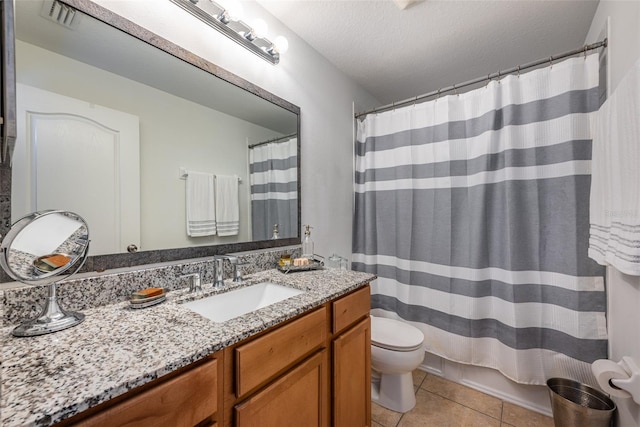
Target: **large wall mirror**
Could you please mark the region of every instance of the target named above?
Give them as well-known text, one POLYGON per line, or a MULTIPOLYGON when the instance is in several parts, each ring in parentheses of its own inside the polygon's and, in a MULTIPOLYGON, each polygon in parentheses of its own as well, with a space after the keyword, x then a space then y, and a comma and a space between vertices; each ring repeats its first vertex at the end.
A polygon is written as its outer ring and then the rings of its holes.
POLYGON ((300 243, 299 108, 86 0, 53 1, 39 0, 15 2, 15 25, 17 121, 18 135, 12 161, 11 217, 12 222, 31 212, 52 209, 72 210, 84 217, 93 231, 88 269, 102 269, 300 243), (188 227, 210 218, 212 212, 217 215, 218 232, 199 233, 188 227), (202 195, 202 176, 215 177, 209 184, 215 189, 211 200, 197 201, 202 195), (278 240, 273 239, 273 224, 278 224, 278 240), (233 222, 230 233, 222 226, 233 222))

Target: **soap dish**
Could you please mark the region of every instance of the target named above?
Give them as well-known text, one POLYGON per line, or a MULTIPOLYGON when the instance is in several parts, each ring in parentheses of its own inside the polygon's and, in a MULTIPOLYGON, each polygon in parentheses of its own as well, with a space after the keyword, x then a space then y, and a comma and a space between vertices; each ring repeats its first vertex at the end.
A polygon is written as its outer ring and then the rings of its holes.
POLYGON ((161 294, 163 295, 159 295, 147 298, 137 299, 129 299, 130 307, 134 309, 140 309, 145 308, 159 304, 166 300, 166 294, 161 294))

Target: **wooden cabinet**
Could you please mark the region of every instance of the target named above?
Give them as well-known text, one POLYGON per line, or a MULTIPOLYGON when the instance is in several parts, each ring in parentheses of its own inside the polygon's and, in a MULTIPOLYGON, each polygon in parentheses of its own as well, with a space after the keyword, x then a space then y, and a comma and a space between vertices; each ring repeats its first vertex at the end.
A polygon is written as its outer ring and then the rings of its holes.
POLYGON ((357 324, 333 340, 333 373, 332 377, 333 391, 333 399, 334 427, 371 426, 371 379, 370 336, 370 318, 366 317, 357 324))
POLYGON ((156 426, 281 427, 366 427, 371 425, 370 380, 370 352, 369 285, 224 349, 201 361, 177 371, 64 421, 59 425, 99 426, 112 425, 136 427, 156 426))
POLYGON ((329 394, 330 364, 328 352, 329 332, 329 305, 325 304, 320 307, 286 322, 249 339, 224 349, 224 409, 222 418, 224 426, 293 426, 330 426, 329 394))
POLYGON ((332 327, 334 334, 332 341, 332 393, 333 427, 363 427, 371 425, 371 336, 369 312, 370 308, 370 287, 366 286, 332 302, 332 308, 333 318, 332 327))
POLYGON ((370 286, 366 286, 330 302, 313 311, 224 350, 224 408, 222 418, 224 427, 259 427, 304 426, 366 427, 371 425, 370 380, 370 286))
POLYGON ((266 334, 234 349, 236 370, 235 374, 236 390, 236 396, 240 398, 262 385, 266 384, 269 380, 282 373, 309 354, 325 345, 327 335, 326 326, 327 310, 325 306, 320 308, 266 334))
POLYGON ((333 321, 332 326, 332 332, 335 334, 354 324, 359 320, 369 315, 370 307, 370 287, 366 286, 332 302, 333 321))
POLYGON ((322 350, 303 362, 262 390, 235 407, 235 425, 239 427, 257 427, 274 426, 283 427, 287 426, 322 427, 329 425, 328 412, 328 392, 327 375, 328 369, 327 350, 322 350))
POLYGON ((175 426, 173 427, 216 426, 216 417, 219 405, 218 398, 220 394, 218 388, 219 365, 217 359, 209 359, 179 371, 134 390, 122 396, 69 419, 60 424, 87 427, 119 426, 136 427, 175 426))

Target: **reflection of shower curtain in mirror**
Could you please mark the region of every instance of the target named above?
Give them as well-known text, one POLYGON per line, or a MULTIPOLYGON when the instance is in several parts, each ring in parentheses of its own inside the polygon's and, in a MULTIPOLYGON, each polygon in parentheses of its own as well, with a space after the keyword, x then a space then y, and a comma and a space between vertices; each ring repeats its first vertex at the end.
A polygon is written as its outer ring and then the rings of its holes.
POLYGON ((297 138, 292 138, 287 140, 265 144, 254 147, 249 150, 250 162, 251 201, 252 219, 252 240, 266 240, 272 237, 274 224, 279 224, 279 238, 297 237, 298 230, 297 213, 297 138))

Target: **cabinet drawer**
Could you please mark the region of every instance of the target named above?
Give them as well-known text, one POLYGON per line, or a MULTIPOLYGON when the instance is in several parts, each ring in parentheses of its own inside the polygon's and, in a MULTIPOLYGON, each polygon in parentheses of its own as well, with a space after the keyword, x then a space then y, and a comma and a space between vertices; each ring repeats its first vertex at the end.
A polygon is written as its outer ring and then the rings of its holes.
POLYGON ((322 346, 325 342, 327 335, 327 320, 326 307, 321 308, 246 344, 239 346, 235 349, 235 359, 236 395, 240 397, 257 388, 322 346))
POLYGON ((339 332, 363 317, 368 315, 370 310, 370 287, 368 285, 352 293, 333 302, 333 333, 339 332))
POLYGON ((211 418, 217 411, 217 360, 210 360, 184 373, 104 410, 76 424, 80 426, 136 426, 140 427, 165 425, 191 427, 211 418))

